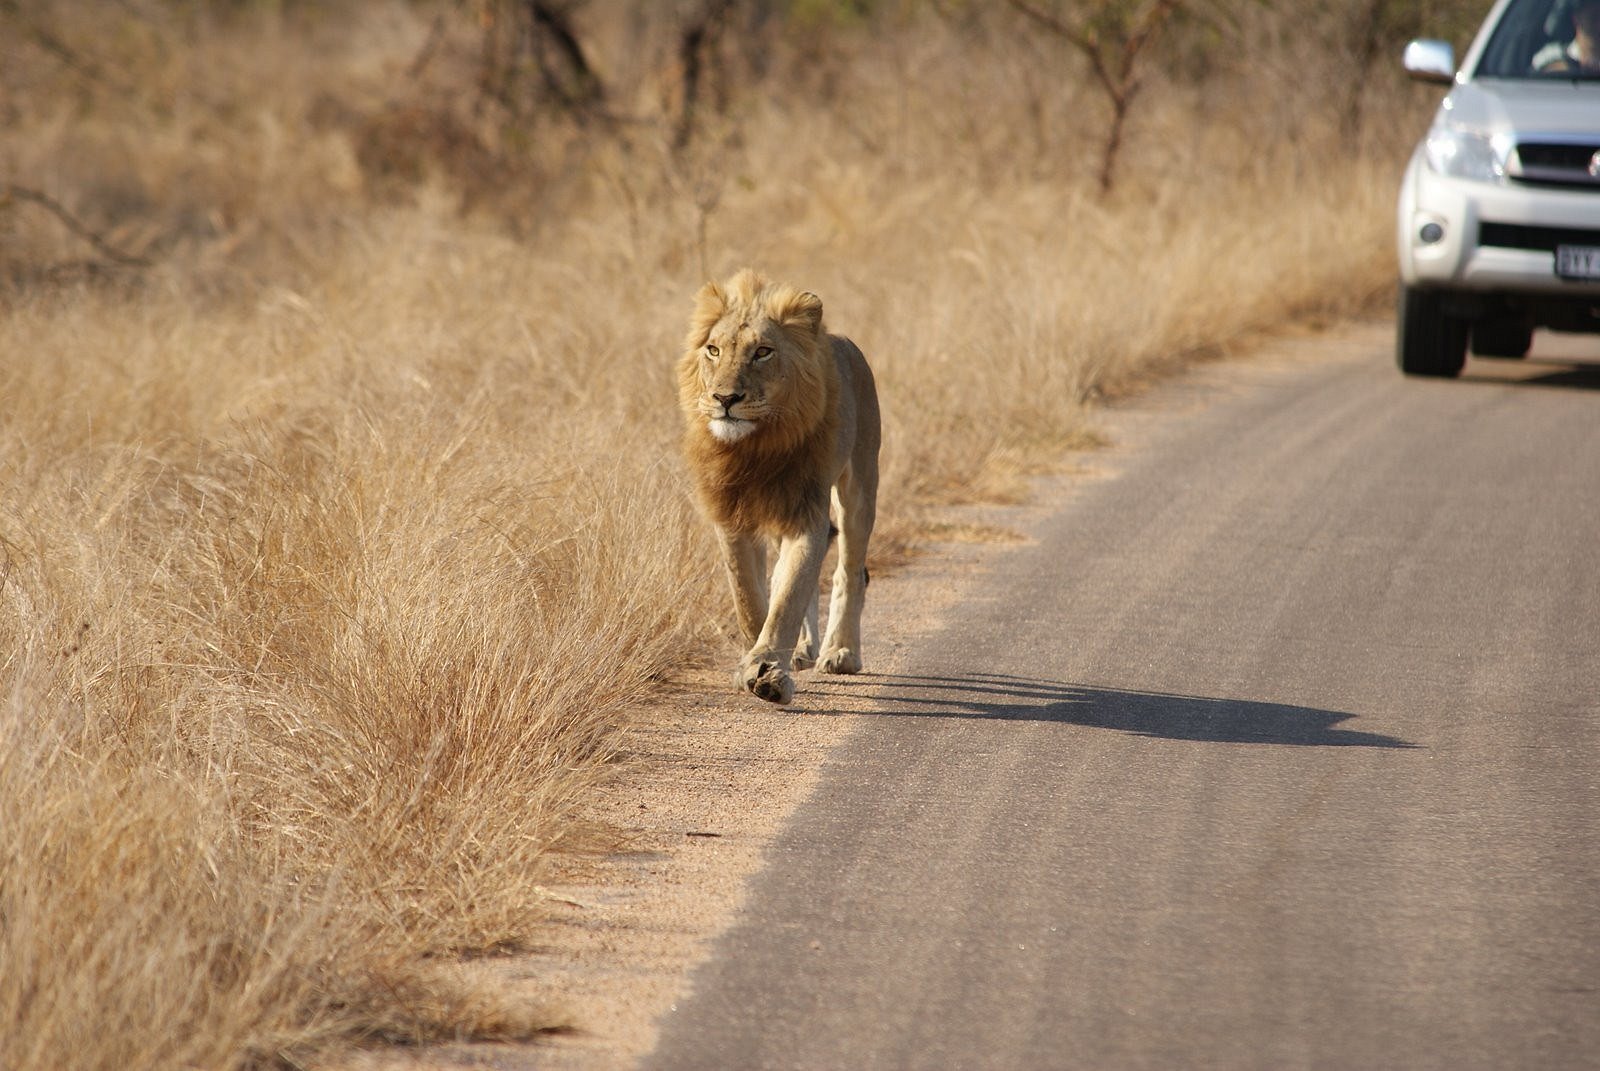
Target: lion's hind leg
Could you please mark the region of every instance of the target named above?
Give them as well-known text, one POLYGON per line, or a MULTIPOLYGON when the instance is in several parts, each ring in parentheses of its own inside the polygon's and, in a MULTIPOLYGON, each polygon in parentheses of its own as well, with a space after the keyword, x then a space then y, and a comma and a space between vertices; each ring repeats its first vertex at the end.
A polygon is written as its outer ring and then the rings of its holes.
MULTIPOLYGON (((806 613, 793 656, 793 668, 798 671, 812 668, 817 665, 822 636, 819 620, 820 585, 816 585, 809 594, 806 613)), ((828 533, 828 546, 832 545, 838 533, 837 528, 830 522, 828 533)))
POLYGON ((867 549, 875 519, 875 487, 869 481, 855 478, 848 465, 834 489, 833 497, 839 528, 838 560, 833 579, 828 625, 817 667, 818 671, 831 674, 855 674, 862 669, 860 626, 868 577, 866 565, 867 549))
POLYGON ((792 663, 795 670, 803 670, 811 668, 817 664, 820 646, 819 609, 820 591, 814 591, 810 594, 806 615, 802 623, 800 635, 795 646, 792 663))

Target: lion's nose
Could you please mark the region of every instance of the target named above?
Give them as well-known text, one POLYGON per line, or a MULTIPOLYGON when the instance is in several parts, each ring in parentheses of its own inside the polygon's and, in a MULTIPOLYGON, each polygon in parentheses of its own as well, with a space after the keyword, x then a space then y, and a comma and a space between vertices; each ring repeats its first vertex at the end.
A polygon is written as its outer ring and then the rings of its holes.
POLYGON ((713 398, 721 404, 726 412, 730 412, 733 405, 742 400, 746 396, 742 393, 724 394, 719 394, 713 393, 713 398))

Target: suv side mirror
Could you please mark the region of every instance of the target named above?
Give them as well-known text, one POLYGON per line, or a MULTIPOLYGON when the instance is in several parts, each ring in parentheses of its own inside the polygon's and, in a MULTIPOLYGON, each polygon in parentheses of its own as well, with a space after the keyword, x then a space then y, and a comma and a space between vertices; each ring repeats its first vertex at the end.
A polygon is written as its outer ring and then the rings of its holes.
POLYGON ((1429 83, 1448 84, 1454 82, 1455 68, 1453 47, 1448 42, 1430 39, 1418 39, 1410 42, 1406 47, 1403 60, 1405 71, 1415 80, 1429 83))

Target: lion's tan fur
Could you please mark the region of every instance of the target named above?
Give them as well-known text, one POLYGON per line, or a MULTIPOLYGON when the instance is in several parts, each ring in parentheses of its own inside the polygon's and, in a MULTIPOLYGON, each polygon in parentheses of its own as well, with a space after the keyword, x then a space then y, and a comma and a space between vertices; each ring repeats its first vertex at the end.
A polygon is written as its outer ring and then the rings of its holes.
POLYGON ((747 269, 723 285, 707 284, 697 296, 684 353, 678 364, 679 400, 686 422, 684 449, 699 496, 721 539, 741 627, 753 646, 742 668, 744 687, 782 703, 793 690, 786 673, 800 628, 806 628, 801 661, 816 657, 816 596, 822 556, 827 547, 830 497, 842 540, 828 638, 822 645, 820 668, 839 673, 859 670, 859 624, 867 543, 874 520, 880 421, 873 377, 859 349, 851 341, 825 332, 820 298, 792 286, 770 283, 747 269), (764 541, 770 538, 780 543, 771 610, 767 607, 764 541), (809 612, 796 608, 807 599, 809 612))

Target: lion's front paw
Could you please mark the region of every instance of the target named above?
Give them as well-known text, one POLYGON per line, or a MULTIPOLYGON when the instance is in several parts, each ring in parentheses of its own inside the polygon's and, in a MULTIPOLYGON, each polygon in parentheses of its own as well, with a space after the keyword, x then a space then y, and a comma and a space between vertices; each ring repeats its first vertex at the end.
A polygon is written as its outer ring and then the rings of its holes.
POLYGON ((859 655, 849 648, 839 648, 823 654, 817 665, 817 671, 828 674, 856 674, 862 670, 862 661, 859 655))
POLYGON ((766 701, 782 705, 790 704, 794 693, 794 681, 790 674, 773 661, 756 660, 742 665, 736 677, 736 682, 739 687, 766 701))

